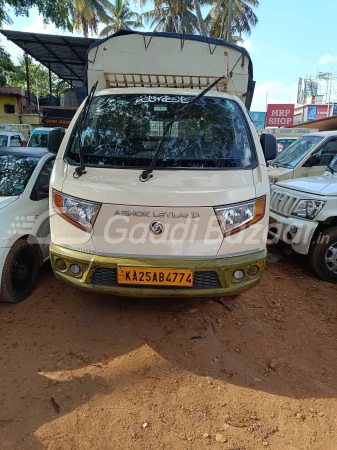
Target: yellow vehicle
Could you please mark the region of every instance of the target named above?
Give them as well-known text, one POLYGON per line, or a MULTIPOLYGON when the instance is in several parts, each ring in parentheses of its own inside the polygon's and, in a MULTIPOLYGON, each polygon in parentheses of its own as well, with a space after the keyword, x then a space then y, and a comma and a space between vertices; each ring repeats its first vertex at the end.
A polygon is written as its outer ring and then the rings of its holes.
MULTIPOLYGON (((98 82, 96 94, 92 89, 87 100, 79 109, 68 129, 57 156, 51 180, 51 244, 50 251, 53 270, 58 278, 80 288, 105 293, 136 296, 208 296, 233 295, 255 285, 261 278, 265 265, 270 191, 265 161, 276 157, 276 141, 273 136, 263 135, 260 142, 247 112, 252 96, 252 63, 246 51, 236 45, 197 36, 182 36, 177 34, 127 32, 123 31, 96 43, 88 52, 88 77, 89 89, 98 82)), ((56 152, 58 148, 57 132, 51 131, 49 150, 56 152)))
POLYGON ((324 132, 317 132, 308 134, 300 138, 284 151, 277 156, 274 160, 269 162, 268 173, 270 184, 275 184, 276 182, 294 178, 299 178, 311 176, 318 176, 323 174, 326 168, 337 154, 337 131, 328 131, 324 132))

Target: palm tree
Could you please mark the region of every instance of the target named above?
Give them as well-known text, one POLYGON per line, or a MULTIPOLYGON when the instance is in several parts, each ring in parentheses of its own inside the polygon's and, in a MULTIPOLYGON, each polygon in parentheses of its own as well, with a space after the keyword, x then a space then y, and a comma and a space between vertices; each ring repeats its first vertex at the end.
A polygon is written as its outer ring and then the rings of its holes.
MULTIPOLYGON (((240 41, 243 33, 250 35, 251 31, 251 28, 257 24, 258 20, 252 8, 259 6, 259 0, 232 0, 233 7, 232 12, 232 33, 237 35, 232 38, 232 41, 240 41)), ((211 37, 220 38, 229 38, 228 33, 228 26, 227 22, 229 2, 228 0, 215 0, 209 13, 205 20, 206 25, 209 31, 211 37)))
POLYGON ((143 16, 146 21, 154 31, 177 32, 194 34, 199 32, 199 27, 197 18, 192 11, 193 11, 193 7, 192 0, 188 0, 183 3, 179 0, 170 0, 170 4, 160 4, 157 0, 155 3, 154 9, 144 13, 143 16))
POLYGON ((115 32, 120 29, 125 29, 130 30, 132 26, 134 28, 138 28, 143 27, 142 23, 142 19, 141 15, 135 12, 130 10, 129 5, 127 0, 114 0, 114 3, 110 3, 108 7, 109 16, 109 20, 106 27, 100 32, 100 37, 107 36, 115 32))
POLYGON ((205 23, 202 17, 200 5, 199 0, 193 0, 194 7, 196 15, 198 22, 199 29, 200 35, 204 36, 208 36, 207 30, 205 24, 205 23))
POLYGON ((108 23, 110 18, 106 11, 111 3, 107 0, 73 0, 74 6, 74 15, 73 19, 74 23, 74 30, 82 30, 85 37, 88 37, 89 33, 92 34, 97 34, 98 30, 98 26, 99 22, 108 23))

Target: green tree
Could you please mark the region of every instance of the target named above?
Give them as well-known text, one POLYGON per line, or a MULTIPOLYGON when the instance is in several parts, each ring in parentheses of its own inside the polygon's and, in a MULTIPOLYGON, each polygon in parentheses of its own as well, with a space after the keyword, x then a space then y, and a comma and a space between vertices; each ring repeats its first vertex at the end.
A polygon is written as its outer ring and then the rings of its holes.
POLYGON ((202 17, 201 11, 200 4, 199 0, 193 0, 194 7, 198 23, 198 24, 200 35, 205 36, 207 36, 208 35, 204 20, 202 17))
POLYGON ((110 18, 107 11, 108 11, 111 4, 108 0, 73 0, 74 6, 73 21, 74 19, 74 30, 82 30, 84 36, 88 38, 89 32, 92 34, 98 34, 98 24, 102 22, 106 24, 109 22, 110 18))
MULTIPOLYGON (((243 33, 250 35, 251 31, 251 27, 256 26, 258 20, 253 10, 254 7, 258 7, 260 1, 256 0, 233 0, 232 19, 232 34, 233 36, 232 41, 236 42, 242 40, 241 36, 243 33)), ((211 37, 227 39, 228 35, 228 22, 227 24, 229 0, 216 0, 212 2, 212 7, 205 20, 206 25, 209 31, 211 37)))
POLYGON ((184 0, 184 3, 180 0, 171 0, 166 3, 155 1, 153 9, 144 13, 143 16, 145 21, 154 31, 177 32, 195 34, 199 32, 199 26, 197 18, 193 11, 193 0, 184 0))
POLYGON ((142 28, 142 18, 140 14, 138 14, 130 9, 129 4, 127 0, 114 0, 114 3, 110 3, 107 8, 109 16, 109 20, 106 27, 99 33, 101 37, 107 36, 121 29, 126 29, 130 31, 131 27, 136 28, 142 28))
MULTIPOLYGON (((42 65, 36 62, 30 57, 28 57, 28 66, 30 82, 30 92, 35 95, 43 96, 49 94, 49 70, 42 65)), ((18 63, 14 68, 14 71, 10 73, 8 80, 8 84, 13 87, 21 87, 27 90, 25 56, 21 56, 18 63)), ((52 89, 54 95, 59 95, 62 89, 68 87, 68 84, 59 79, 55 74, 51 73, 52 89)))
POLYGON ((0 87, 4 87, 8 85, 8 79, 13 72, 15 71, 15 67, 11 60, 10 54, 0 45, 0 87))
POLYGON ((11 24, 12 20, 6 8, 11 6, 16 16, 29 16, 29 12, 31 8, 36 7, 40 15, 42 16, 45 23, 54 23, 57 28, 66 29, 70 31, 74 28, 73 27, 71 18, 74 10, 73 0, 56 0, 52 1, 48 0, 0 0, 0 28, 5 24, 11 24))

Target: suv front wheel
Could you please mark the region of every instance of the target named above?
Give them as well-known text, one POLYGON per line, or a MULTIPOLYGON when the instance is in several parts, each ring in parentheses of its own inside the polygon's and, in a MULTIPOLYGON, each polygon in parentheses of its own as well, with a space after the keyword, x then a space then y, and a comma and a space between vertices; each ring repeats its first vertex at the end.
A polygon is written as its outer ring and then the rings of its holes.
POLYGON ((27 298, 32 292, 36 285, 39 271, 40 263, 38 254, 36 248, 25 240, 21 239, 14 243, 6 258, 1 279, 0 292, 0 300, 4 302, 13 303, 17 303, 27 298))
POLYGON ((308 254, 310 264, 314 271, 324 280, 337 283, 337 227, 331 227, 318 235, 316 242, 312 244, 308 254))

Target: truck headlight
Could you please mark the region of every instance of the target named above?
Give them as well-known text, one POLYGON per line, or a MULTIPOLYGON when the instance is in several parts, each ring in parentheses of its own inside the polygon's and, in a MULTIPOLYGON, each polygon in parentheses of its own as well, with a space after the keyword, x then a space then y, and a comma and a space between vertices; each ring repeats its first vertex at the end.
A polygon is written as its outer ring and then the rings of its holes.
POLYGON ((247 202, 225 206, 215 208, 215 212, 223 232, 224 237, 237 232, 257 222, 263 218, 265 214, 265 206, 266 198, 264 197, 247 202))
POLYGON ((62 193, 55 190, 53 190, 53 207, 56 212, 57 213, 66 220, 76 226, 86 231, 91 232, 100 208, 102 204, 82 200, 62 193))
POLYGON ((312 219, 314 219, 326 203, 325 201, 307 200, 301 200, 296 207, 291 215, 311 220, 312 219))

